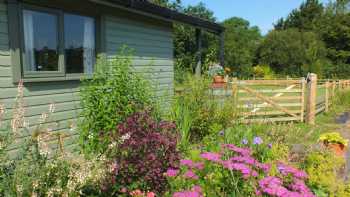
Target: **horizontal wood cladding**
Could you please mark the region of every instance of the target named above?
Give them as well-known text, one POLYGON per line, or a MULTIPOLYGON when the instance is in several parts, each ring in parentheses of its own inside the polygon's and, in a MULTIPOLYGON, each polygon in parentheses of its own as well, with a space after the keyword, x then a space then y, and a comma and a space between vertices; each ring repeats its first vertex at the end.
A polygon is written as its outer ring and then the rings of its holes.
MULTIPOLYGON (((82 8, 78 8, 76 5, 85 1, 79 0, 75 2, 64 0, 52 0, 49 4, 47 0, 23 0, 23 2, 53 8, 66 10, 69 12, 80 12, 88 14, 86 15, 98 16, 102 13, 106 14, 103 21, 104 31, 100 32, 104 38, 105 42, 103 43, 106 55, 111 58, 114 57, 122 46, 127 46, 133 50, 132 64, 136 72, 140 73, 148 79, 155 88, 156 100, 161 100, 163 107, 168 107, 173 95, 174 85, 173 35, 171 22, 157 21, 123 11, 117 12, 118 8, 109 8, 99 5, 95 7, 96 4, 87 3, 85 13, 82 8)), ((80 103, 80 87, 81 83, 77 80, 73 81, 28 82, 24 82, 24 97, 25 117, 28 124, 28 129, 22 132, 18 138, 18 142, 12 146, 10 152, 17 152, 25 140, 28 139, 40 123, 41 113, 48 112, 50 103, 54 103, 56 109, 48 121, 41 126, 50 128, 50 132, 61 132, 67 134, 64 144, 66 150, 77 152, 77 138, 78 136, 76 128, 77 122, 82 118, 80 114, 82 110, 80 103)), ((13 72, 12 65, 14 60, 11 56, 9 36, 7 5, 0 0, 0 103, 6 107, 5 121, 9 121, 12 117, 14 103, 17 93, 17 85, 13 81, 13 72)), ((56 141, 53 139, 51 143, 53 147, 56 141)))

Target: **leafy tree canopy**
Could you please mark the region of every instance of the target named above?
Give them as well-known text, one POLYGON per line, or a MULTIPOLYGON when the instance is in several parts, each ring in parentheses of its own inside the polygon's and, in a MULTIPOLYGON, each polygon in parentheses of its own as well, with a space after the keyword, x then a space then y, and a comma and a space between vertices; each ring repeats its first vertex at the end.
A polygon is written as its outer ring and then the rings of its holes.
POLYGON ((254 65, 255 55, 256 51, 262 38, 259 28, 255 26, 250 26, 249 22, 241 18, 235 17, 223 21, 223 24, 226 29, 225 34, 225 65, 231 68, 237 75, 242 76, 247 76, 251 71, 253 63, 254 65))
POLYGON ((297 76, 303 76, 309 72, 315 72, 322 75, 322 71, 321 67, 326 61, 325 54, 326 56, 326 50, 322 41, 318 39, 318 37, 315 33, 311 32, 302 32, 296 29, 288 29, 286 30, 275 30, 270 32, 263 41, 259 48, 258 53, 259 64, 266 64, 271 66, 276 72, 281 73, 297 76))

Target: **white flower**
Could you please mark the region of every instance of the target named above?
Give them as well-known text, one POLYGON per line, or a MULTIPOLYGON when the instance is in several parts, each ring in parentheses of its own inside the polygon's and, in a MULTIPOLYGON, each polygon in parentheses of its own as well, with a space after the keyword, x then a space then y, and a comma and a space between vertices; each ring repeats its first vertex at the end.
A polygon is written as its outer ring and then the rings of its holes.
POLYGON ((55 111, 55 104, 53 103, 52 102, 49 106, 49 111, 50 113, 54 113, 55 111))
POLYGON ((130 137, 130 133, 128 133, 122 136, 121 137, 121 141, 122 143, 126 140, 130 139, 131 135, 130 137))
POLYGON ((116 147, 117 146, 117 142, 111 142, 113 143, 109 144, 109 149, 112 149, 116 147))
POLYGON ((91 139, 89 140, 93 139, 94 136, 93 133, 91 133, 88 135, 88 139, 91 139))

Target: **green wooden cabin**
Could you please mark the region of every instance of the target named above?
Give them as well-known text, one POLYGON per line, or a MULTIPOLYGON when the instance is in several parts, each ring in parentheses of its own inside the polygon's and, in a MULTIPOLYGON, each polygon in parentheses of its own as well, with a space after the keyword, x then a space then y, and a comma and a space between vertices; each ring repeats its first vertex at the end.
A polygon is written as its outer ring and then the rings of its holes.
MULTIPOLYGON (((56 123, 52 132, 67 132, 64 141, 66 149, 74 150, 76 146, 77 133, 75 128, 76 122, 82 109, 79 103, 79 93, 80 77, 92 75, 94 63, 98 54, 104 54, 109 57, 116 55, 121 46, 126 45, 134 50, 133 65, 139 71, 147 71, 157 84, 159 95, 166 93, 165 100, 170 100, 173 94, 174 85, 173 22, 185 23, 196 27, 199 53, 201 45, 200 38, 202 29, 223 36, 223 28, 219 25, 157 6, 145 0, 0 0, 0 103, 6 106, 5 120, 11 118, 11 111, 17 92, 17 85, 20 80, 24 80, 24 101, 26 109, 25 116, 30 128, 34 128, 39 122, 41 114, 48 111, 48 107, 51 103, 55 103, 56 109, 51 121, 56 123)), ((24 139, 31 134, 23 132, 19 140, 24 139)), ((11 150, 16 150, 17 146, 15 144, 11 150)), ((200 69, 200 59, 199 57, 198 69, 200 69)))

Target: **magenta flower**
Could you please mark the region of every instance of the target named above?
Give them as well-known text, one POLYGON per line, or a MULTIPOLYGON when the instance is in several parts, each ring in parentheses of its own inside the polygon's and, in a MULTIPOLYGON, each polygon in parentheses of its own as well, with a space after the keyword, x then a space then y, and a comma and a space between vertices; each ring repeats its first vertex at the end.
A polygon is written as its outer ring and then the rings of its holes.
POLYGON ((193 168, 200 170, 203 170, 205 166, 206 165, 202 162, 197 162, 199 163, 194 163, 193 166, 193 168))
POLYGON ((296 178, 301 179, 306 179, 308 176, 304 171, 297 169, 291 166, 286 165, 282 163, 279 163, 277 166, 277 167, 281 174, 285 176, 292 175, 296 178))
POLYGON ((173 169, 171 168, 167 170, 166 175, 166 176, 170 177, 174 177, 177 176, 178 172, 179 174, 179 170, 173 169))
POLYGON ((187 170, 189 171, 185 172, 183 176, 188 179, 192 179, 197 180, 199 177, 191 170, 187 170))
POLYGON ((242 156, 251 155, 251 150, 248 148, 240 148, 232 144, 223 144, 222 147, 229 150, 233 151, 242 155, 242 156))
POLYGON ((202 192, 202 188, 199 186, 195 186, 190 190, 192 191, 187 191, 177 192, 173 194, 173 197, 203 197, 202 192))
POLYGON ((221 155, 217 153, 216 153, 206 152, 208 153, 203 153, 199 156, 202 156, 200 157, 209 161, 217 162, 221 162, 221 155))
POLYGON ((193 161, 191 160, 184 159, 180 160, 180 165, 182 166, 186 166, 190 168, 194 167, 193 166, 193 161))

